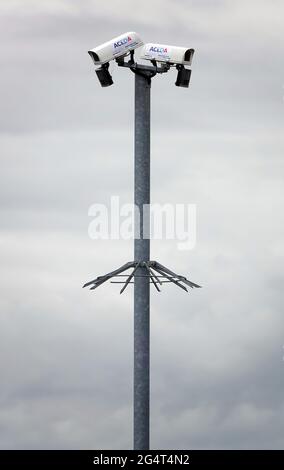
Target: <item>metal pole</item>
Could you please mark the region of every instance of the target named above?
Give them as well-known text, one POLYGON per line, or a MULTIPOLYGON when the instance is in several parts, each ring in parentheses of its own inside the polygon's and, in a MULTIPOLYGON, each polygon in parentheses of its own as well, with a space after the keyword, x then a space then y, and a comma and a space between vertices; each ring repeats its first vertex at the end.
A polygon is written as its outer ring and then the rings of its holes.
MULTIPOLYGON (((150 373, 149 363, 150 355, 150 334, 149 281, 145 267, 139 266, 136 271, 137 275, 145 274, 145 277, 135 277, 134 282, 134 449, 137 450, 149 449, 149 417, 150 373)), ((147 77, 139 74, 135 74, 135 172, 134 193, 135 205, 139 208, 140 216, 140 227, 135 226, 135 234, 139 233, 140 238, 135 238, 134 245, 134 257, 135 261, 148 261, 150 254, 150 239, 143 239, 143 229, 149 230, 149 212, 147 212, 147 219, 143 218, 143 204, 150 204, 150 96, 151 82, 147 77)))

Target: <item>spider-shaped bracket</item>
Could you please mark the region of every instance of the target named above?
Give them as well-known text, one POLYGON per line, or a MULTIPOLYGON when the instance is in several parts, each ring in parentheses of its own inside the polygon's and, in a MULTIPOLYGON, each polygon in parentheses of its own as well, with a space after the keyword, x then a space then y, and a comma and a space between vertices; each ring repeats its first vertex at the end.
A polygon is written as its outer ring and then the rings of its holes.
POLYGON ((187 292, 188 292, 187 286, 193 288, 200 288, 201 286, 190 281, 185 277, 175 273, 156 261, 133 261, 125 264, 119 268, 84 284, 82 288, 90 286, 90 290, 94 290, 105 282, 116 277, 126 277, 126 279, 122 281, 110 281, 113 283, 117 283, 124 284, 119 294, 123 293, 126 288, 129 284, 134 282, 134 277, 145 277, 149 278, 149 282, 153 284, 156 289, 160 292, 160 286, 164 283, 169 282, 173 283, 187 292), (121 274, 130 269, 133 268, 130 274, 121 274), (143 273, 137 272, 138 268, 144 268, 143 273))

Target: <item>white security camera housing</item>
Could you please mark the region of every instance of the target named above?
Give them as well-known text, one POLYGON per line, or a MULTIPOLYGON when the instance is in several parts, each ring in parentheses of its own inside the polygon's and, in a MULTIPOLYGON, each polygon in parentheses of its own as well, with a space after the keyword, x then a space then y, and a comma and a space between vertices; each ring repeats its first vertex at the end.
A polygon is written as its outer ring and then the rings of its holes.
POLYGON ((126 55, 131 51, 143 45, 144 44, 141 39, 136 32, 127 32, 99 46, 88 51, 95 65, 102 65, 107 63, 110 61, 126 55))
POLYGON ((150 43, 148 43, 143 46, 140 58, 142 59, 166 63, 174 64, 187 65, 191 65, 194 52, 194 49, 165 45, 150 43))

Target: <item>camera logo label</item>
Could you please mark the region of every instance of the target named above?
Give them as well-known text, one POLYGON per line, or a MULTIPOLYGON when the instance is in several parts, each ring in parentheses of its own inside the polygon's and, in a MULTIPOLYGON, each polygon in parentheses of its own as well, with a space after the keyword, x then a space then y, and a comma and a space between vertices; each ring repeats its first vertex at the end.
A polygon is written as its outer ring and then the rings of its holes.
POLYGON ((115 49, 124 45, 132 41, 132 38, 129 36, 126 37, 114 43, 114 49, 115 49))
POLYGON ((151 46, 150 51, 151 52, 162 54, 167 54, 168 52, 167 48, 161 47, 151 46))

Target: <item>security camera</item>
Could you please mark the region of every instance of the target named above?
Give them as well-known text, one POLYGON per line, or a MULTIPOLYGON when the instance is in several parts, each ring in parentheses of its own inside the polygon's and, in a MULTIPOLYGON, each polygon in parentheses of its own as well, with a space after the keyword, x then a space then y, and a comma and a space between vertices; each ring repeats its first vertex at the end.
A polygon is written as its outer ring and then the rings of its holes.
POLYGON ((194 49, 173 46, 149 43, 144 45, 142 49, 140 58, 142 59, 159 62, 172 64, 187 65, 191 65, 194 52, 194 49))
POLYGON ((136 32, 127 32, 99 46, 88 51, 95 65, 103 65, 113 60, 117 59, 126 55, 130 52, 144 44, 141 39, 136 32))

